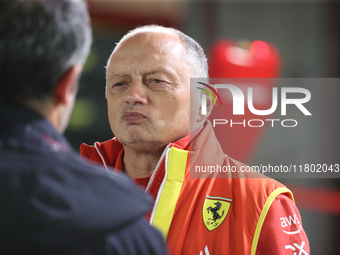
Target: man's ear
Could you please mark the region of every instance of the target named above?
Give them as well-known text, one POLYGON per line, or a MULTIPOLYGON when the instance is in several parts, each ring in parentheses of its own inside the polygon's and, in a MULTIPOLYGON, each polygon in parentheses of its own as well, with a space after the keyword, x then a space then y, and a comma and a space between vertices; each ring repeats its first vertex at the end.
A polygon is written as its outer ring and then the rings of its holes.
POLYGON ((67 70, 60 79, 55 92, 54 95, 54 99, 57 104, 68 104, 73 101, 73 97, 76 92, 74 91, 78 89, 78 76, 82 69, 82 65, 74 65, 67 70))
MULTIPOLYGON (((202 103, 200 106, 198 115, 198 122, 200 122, 208 118, 212 111, 214 106, 214 101, 211 96, 207 94, 203 91, 202 90, 201 95, 200 93, 201 98, 204 93, 206 97, 206 110, 207 114, 205 115, 202 114, 202 103)), ((217 99, 216 97, 215 100, 217 99)))

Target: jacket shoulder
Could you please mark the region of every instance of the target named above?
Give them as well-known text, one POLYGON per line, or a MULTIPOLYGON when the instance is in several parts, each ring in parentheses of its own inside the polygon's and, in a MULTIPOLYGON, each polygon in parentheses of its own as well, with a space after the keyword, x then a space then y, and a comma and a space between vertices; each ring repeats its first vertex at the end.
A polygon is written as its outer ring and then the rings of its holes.
POLYGON ((112 254, 134 254, 139 255, 148 254, 152 255, 167 254, 167 250, 163 238, 162 234, 148 223, 143 217, 138 220, 133 222, 124 229, 118 232, 114 233, 108 235, 105 240, 108 253, 112 252, 112 254))

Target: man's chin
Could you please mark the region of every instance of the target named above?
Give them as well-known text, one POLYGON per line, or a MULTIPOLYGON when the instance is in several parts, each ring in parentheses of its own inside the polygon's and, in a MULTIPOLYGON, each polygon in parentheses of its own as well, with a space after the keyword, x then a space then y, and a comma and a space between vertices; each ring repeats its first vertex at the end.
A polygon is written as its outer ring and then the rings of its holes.
POLYGON ((124 148, 128 148, 136 151, 140 151, 144 153, 155 151, 163 150, 167 145, 168 144, 163 142, 165 141, 159 141, 146 136, 144 136, 137 134, 131 134, 127 137, 121 138, 121 140, 118 136, 117 139, 124 147, 124 148))

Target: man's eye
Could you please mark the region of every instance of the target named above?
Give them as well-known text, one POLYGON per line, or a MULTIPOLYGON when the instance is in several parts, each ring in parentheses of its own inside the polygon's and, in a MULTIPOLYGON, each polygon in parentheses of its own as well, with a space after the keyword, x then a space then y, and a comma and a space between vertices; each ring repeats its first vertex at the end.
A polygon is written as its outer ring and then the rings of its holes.
POLYGON ((125 85, 124 84, 124 82, 120 82, 113 85, 115 86, 112 87, 117 87, 125 85))
POLYGON ((165 81, 162 80, 156 79, 154 79, 152 80, 152 81, 157 84, 159 84, 165 81))

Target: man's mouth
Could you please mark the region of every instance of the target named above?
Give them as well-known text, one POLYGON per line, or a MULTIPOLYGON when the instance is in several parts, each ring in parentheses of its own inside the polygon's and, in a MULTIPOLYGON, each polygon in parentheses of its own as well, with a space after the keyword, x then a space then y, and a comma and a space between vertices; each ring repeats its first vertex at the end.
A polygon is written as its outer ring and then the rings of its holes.
POLYGON ((129 123, 137 123, 142 121, 147 118, 146 117, 146 116, 138 112, 124 112, 122 118, 125 121, 129 123))

